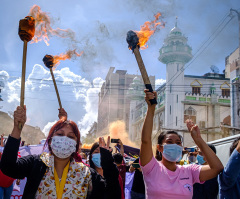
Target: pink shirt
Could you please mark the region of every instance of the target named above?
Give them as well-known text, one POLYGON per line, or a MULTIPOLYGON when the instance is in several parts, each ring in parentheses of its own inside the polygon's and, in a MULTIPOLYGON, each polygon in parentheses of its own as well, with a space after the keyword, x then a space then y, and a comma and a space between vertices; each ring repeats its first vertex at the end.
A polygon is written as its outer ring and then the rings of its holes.
POLYGON ((177 164, 177 168, 174 172, 169 170, 160 162, 159 162, 153 157, 151 161, 146 165, 142 169, 144 178, 146 193, 146 199, 167 199, 165 198, 172 199, 192 199, 193 191, 193 183, 200 183, 199 177, 201 166, 194 164, 181 166, 177 164))

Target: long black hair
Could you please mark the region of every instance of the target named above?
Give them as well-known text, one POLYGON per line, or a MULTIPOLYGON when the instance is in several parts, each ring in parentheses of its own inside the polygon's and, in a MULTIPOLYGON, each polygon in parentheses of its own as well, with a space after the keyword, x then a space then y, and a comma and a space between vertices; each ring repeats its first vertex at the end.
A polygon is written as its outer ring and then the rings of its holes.
POLYGON ((91 168, 95 169, 96 166, 95 165, 92 160, 92 154, 96 148, 97 149, 99 147, 99 143, 97 142, 96 142, 92 145, 89 155, 89 163, 91 168))
MULTIPOLYGON (((178 132, 174 131, 167 131, 160 133, 160 135, 158 137, 158 144, 161 145, 163 144, 163 140, 165 139, 166 135, 173 134, 177 135, 180 139, 181 141, 182 142, 183 142, 183 138, 178 132)), ((159 161, 163 160, 162 159, 162 156, 161 151, 160 153, 157 149, 156 152, 155 158, 159 161)))

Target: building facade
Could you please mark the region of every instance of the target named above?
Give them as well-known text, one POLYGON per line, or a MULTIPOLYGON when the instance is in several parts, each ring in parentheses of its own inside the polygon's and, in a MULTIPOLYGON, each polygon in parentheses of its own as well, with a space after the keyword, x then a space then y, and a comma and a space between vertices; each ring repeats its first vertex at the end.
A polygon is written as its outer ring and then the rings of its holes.
POLYGON ((239 48, 238 48, 226 58, 226 66, 230 78, 231 88, 231 121, 234 132, 235 133, 239 132, 240 130, 240 55, 239 48))
MULTIPOLYGON (((192 59, 191 48, 187 43, 187 39, 182 33, 176 24, 164 41, 164 45, 160 50, 159 60, 166 64, 166 83, 157 89, 158 101, 155 112, 152 138, 155 143, 160 132, 164 130, 175 130, 184 136, 184 146, 190 146, 194 145, 193 141, 190 134, 187 130, 185 123, 186 119, 191 119, 199 126, 202 131, 202 136, 206 141, 210 141, 221 138, 224 136, 228 136, 229 132, 228 131, 224 134, 221 129, 221 123, 230 117, 230 82, 229 78, 225 78, 225 74, 212 73, 208 73, 202 76, 184 75, 184 65, 192 59)), ((144 100, 144 93, 141 91, 136 89, 140 84, 136 78, 128 92, 131 100, 130 113, 129 136, 132 140, 140 144, 141 131, 147 108, 147 106, 144 100)))
MULTIPOLYGON (((101 90, 99 94, 98 117, 97 132, 97 137, 103 135, 108 134, 108 128, 109 124, 115 121, 120 120, 124 121, 126 125, 126 131, 129 131, 128 126, 129 128, 129 119, 130 103, 130 99, 127 95, 127 92, 131 83, 136 76, 141 79, 141 75, 135 75, 127 74, 127 70, 117 70, 114 72, 115 68, 111 66, 105 79, 105 83, 102 85, 101 90)), ((155 78, 154 76, 150 76, 150 80, 154 89, 155 78)))

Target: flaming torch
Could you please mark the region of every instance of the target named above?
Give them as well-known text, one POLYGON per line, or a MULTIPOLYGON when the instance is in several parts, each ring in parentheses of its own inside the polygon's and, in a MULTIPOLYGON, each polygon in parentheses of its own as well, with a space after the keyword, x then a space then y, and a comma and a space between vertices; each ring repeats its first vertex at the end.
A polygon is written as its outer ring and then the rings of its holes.
MULTIPOLYGON (((25 18, 20 20, 19 23, 19 27, 18 32, 20 39, 24 42, 23 49, 22 69, 21 87, 20 104, 21 107, 24 107, 24 101, 25 87, 25 83, 26 65, 27 45, 27 44, 30 40, 31 41, 34 36, 35 32, 35 20, 34 18, 30 16, 26 16, 25 18)), ((22 129, 22 125, 23 124, 19 123, 19 129, 22 129)))
POLYGON ((54 85, 58 101, 60 109, 62 108, 62 106, 58 90, 57 86, 53 72, 53 69, 52 69, 54 65, 54 57, 51 55, 45 55, 43 59, 43 61, 46 67, 50 69, 50 71, 54 85))
MULTIPOLYGON (((147 90, 148 88, 150 92, 153 92, 152 86, 143 61, 139 50, 140 46, 143 49, 147 48, 146 43, 151 35, 155 32, 158 25, 162 25, 161 24, 160 22, 156 22, 159 18, 162 15, 159 13, 155 15, 155 20, 151 22, 144 22, 146 23, 142 26, 140 31, 131 31, 133 30, 128 31, 126 41, 127 39, 128 46, 133 52, 137 61, 145 86, 147 90)), ((157 103, 156 99, 149 100, 152 105, 157 103)))
POLYGON ((59 107, 62 108, 62 106, 58 90, 57 86, 53 72, 54 69, 59 65, 61 60, 71 59, 75 56, 79 57, 80 56, 83 54, 83 51, 79 53, 76 52, 76 49, 72 50, 69 50, 65 53, 60 53, 62 54, 53 56, 51 55, 45 55, 43 59, 43 61, 46 67, 50 69, 50 71, 54 85, 58 100, 59 104, 59 107))

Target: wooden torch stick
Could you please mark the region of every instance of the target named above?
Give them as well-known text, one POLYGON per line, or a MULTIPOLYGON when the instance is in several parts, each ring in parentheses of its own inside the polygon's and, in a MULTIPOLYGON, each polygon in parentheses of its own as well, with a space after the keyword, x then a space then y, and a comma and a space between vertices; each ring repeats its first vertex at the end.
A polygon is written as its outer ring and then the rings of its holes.
POLYGON ((62 106, 59 94, 57 86, 53 72, 52 68, 50 68, 50 71, 54 85, 57 96, 60 109, 62 108, 62 106))
MULTIPOLYGON (((149 92, 153 92, 152 86, 148 75, 143 61, 138 47, 136 47, 133 51, 134 54, 137 61, 138 65, 139 68, 144 82, 146 89, 149 89, 149 92)), ((151 99, 150 101, 152 105, 157 103, 156 99, 151 99)))
MULTIPOLYGON (((26 68, 26 64, 27 48, 27 42, 28 41, 24 40, 23 47, 23 53, 22 66, 22 70, 21 85, 20 103, 20 106, 24 108, 24 104, 25 92, 25 82, 26 68)), ((19 129, 21 130, 23 126, 21 125, 23 124, 19 123, 19 129)))
MULTIPOLYGON (((142 77, 143 80, 146 88, 147 90, 148 88, 149 92, 153 92, 152 86, 147 73, 145 66, 140 53, 139 48, 140 47, 139 43, 139 39, 135 31, 129 30, 131 31, 128 31, 126 40, 128 44, 129 50, 130 48, 133 52, 137 61, 142 77)), ((156 98, 149 100, 151 104, 151 105, 156 104, 157 104, 156 98)))
MULTIPOLYGON (((34 37, 35 31, 35 20, 34 18, 30 16, 26 16, 25 18, 20 20, 19 23, 19 27, 18 32, 20 39, 24 42, 23 46, 23 50, 22 69, 21 86, 20 101, 20 106, 24 108, 25 83, 26 67, 27 46, 27 42, 29 42, 34 37)), ((18 127, 20 131, 23 127, 23 124, 19 123, 18 127)))

